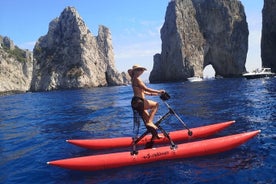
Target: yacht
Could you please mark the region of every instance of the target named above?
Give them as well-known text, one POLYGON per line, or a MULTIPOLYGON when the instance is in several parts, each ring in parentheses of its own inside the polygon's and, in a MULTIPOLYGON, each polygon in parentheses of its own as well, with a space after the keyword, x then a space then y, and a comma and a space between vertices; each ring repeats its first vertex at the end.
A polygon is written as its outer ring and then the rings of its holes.
POLYGON ((254 79, 258 78, 271 77, 276 76, 276 74, 272 72, 271 73, 271 68, 260 68, 262 69, 257 69, 252 72, 250 72, 243 74, 243 78, 244 77, 247 79, 254 79))

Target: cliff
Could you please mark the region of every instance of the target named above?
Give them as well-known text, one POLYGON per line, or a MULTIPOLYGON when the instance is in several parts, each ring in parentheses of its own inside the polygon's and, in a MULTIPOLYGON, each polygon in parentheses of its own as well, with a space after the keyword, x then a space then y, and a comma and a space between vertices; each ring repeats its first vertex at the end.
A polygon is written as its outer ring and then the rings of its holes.
POLYGON ((243 6, 240 1, 236 0, 229 1, 229 0, 174 0, 169 3, 166 12, 165 21, 161 29, 162 51, 154 56, 154 65, 149 77, 150 83, 176 81, 185 81, 188 77, 197 76, 203 77, 203 68, 211 63, 217 75, 225 77, 240 76, 245 70, 245 64, 248 47, 248 28, 243 6))
POLYGON ((32 52, 31 52, 27 50, 23 50, 18 47, 14 44, 12 40, 7 37, 4 37, 0 36, 0 93, 19 92, 25 92, 29 90, 32 75, 33 61, 32 63, 33 57, 32 52))
POLYGON ((109 29, 103 26, 99 26, 98 36, 93 36, 74 7, 66 7, 59 17, 50 22, 47 35, 40 37, 35 46, 34 51, 34 61, 33 76, 31 84, 31 91, 41 91, 57 89, 79 88, 118 85, 123 85, 127 80, 125 74, 118 73, 115 67, 111 35, 109 29))
POLYGON ((263 19, 262 24, 262 31, 261 46, 261 50, 262 66, 271 68, 273 72, 276 72, 276 60, 275 56, 276 46, 276 0, 264 0, 264 6, 262 12, 263 19))

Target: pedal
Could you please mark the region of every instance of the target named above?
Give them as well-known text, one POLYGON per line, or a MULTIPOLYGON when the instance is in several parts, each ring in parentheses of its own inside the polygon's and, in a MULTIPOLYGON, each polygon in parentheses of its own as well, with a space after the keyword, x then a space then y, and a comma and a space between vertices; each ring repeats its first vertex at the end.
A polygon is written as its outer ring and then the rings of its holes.
POLYGON ((151 142, 147 142, 145 145, 145 148, 143 149, 149 149, 153 148, 154 142, 153 141, 149 141, 151 142))

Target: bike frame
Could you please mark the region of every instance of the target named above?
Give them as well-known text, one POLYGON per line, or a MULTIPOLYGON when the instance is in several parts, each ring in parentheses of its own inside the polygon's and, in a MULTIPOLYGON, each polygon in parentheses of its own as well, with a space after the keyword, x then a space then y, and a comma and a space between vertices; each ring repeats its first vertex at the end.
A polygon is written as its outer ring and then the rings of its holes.
MULTIPOLYGON (((192 132, 181 119, 169 105, 165 100, 162 100, 166 105, 169 110, 166 114, 161 117, 155 124, 163 134, 170 142, 171 145, 170 148, 175 150, 176 148, 177 150, 177 146, 170 137, 168 133, 160 126, 161 122, 167 118, 171 115, 175 115, 177 119, 181 122, 188 131, 188 135, 191 136, 192 136, 192 132)), ((146 136, 151 131, 147 130, 138 138, 133 140, 133 149, 131 153, 131 155, 137 155, 138 153, 137 149, 136 151, 136 146, 138 142, 146 136)), ((152 140, 151 142, 153 142, 152 140)))

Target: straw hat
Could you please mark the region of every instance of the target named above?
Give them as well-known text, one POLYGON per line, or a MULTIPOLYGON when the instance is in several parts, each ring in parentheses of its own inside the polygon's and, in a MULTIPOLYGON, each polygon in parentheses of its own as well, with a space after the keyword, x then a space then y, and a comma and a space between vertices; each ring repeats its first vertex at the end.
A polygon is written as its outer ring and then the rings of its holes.
POLYGON ((128 72, 131 77, 133 75, 133 71, 140 69, 144 70, 148 70, 146 68, 136 64, 134 65, 133 65, 132 69, 129 69, 128 72))

